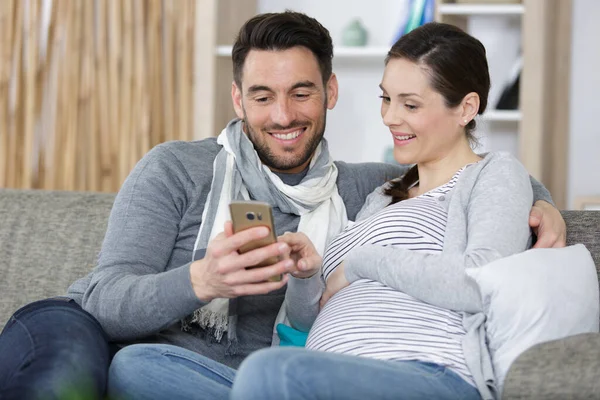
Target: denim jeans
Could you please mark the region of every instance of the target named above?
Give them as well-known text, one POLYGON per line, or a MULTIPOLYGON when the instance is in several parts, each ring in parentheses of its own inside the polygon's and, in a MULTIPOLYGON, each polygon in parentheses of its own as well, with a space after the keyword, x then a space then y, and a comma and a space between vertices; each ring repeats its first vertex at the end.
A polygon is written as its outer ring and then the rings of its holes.
POLYGON ((0 335, 0 399, 36 399, 73 398, 100 399, 104 396, 111 354, 108 339, 97 320, 69 298, 54 298, 31 303, 18 310, 9 320, 0 335))
POLYGON ((192 351, 176 346, 165 344, 135 344, 124 348, 115 355, 109 370, 109 384, 108 393, 111 398, 138 399, 200 399, 213 400, 228 399, 233 380, 236 372, 235 370, 192 351))
POLYGON ((161 344, 135 344, 120 350, 114 358, 109 371, 109 395, 114 398, 151 399, 179 398, 184 399, 257 399, 261 400, 306 399, 347 400, 362 399, 480 399, 479 391, 456 374, 443 366, 415 361, 381 361, 358 357, 286 347, 260 350, 245 360, 237 371, 196 353, 176 346, 161 344))
POLYGON ((415 361, 383 361, 360 357, 295 348, 284 347, 260 350, 247 358, 240 366, 231 393, 231 400, 249 399, 266 400, 292 400, 321 399, 325 400, 434 399, 481 399, 478 390, 452 371, 440 365, 415 361))

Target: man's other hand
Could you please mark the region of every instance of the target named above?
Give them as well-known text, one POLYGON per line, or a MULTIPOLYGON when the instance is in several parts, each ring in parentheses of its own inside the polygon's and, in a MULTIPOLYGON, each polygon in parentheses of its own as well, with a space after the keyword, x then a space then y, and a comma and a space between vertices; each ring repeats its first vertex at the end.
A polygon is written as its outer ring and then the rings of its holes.
POLYGON ((531 210, 529 218, 529 224, 538 238, 533 248, 558 248, 566 246, 566 225, 559 210, 547 202, 542 200, 537 200, 531 210))

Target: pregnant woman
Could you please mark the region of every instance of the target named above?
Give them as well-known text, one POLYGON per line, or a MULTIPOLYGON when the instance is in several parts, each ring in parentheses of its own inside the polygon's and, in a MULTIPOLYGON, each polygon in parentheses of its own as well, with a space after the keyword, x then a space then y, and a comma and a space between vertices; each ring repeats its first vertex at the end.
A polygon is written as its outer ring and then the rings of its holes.
MULTIPOLYGON (((371 194, 355 223, 344 230, 327 248, 321 264, 310 266, 322 274, 327 287, 307 287, 299 299, 321 299, 321 311, 315 301, 312 306, 287 308, 292 327, 311 326, 305 348, 283 347, 260 350, 243 362, 234 381, 232 399, 468 399, 493 398, 494 390, 488 352, 481 329, 474 329, 469 317, 483 309, 476 285, 468 279, 465 269, 480 267, 494 260, 524 251, 530 243, 528 216, 532 201, 532 191, 526 169, 512 156, 502 153, 476 154, 471 146, 476 115, 485 111, 490 83, 485 47, 477 40, 451 24, 429 23, 400 38, 389 51, 381 85, 381 115, 392 136, 395 159, 401 164, 415 164, 405 175, 388 183, 371 194)), ((303 258, 313 250, 307 236, 297 233, 283 236, 293 249, 301 249, 303 258)))

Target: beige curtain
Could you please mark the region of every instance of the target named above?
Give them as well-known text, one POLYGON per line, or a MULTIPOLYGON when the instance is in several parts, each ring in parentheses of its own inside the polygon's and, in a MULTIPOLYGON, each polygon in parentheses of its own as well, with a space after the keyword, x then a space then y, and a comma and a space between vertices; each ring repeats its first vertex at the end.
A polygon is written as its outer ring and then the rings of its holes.
POLYGON ((137 161, 153 146, 167 140, 190 140, 193 136, 193 72, 195 0, 0 0, 0 187, 95 191, 116 191, 137 161))

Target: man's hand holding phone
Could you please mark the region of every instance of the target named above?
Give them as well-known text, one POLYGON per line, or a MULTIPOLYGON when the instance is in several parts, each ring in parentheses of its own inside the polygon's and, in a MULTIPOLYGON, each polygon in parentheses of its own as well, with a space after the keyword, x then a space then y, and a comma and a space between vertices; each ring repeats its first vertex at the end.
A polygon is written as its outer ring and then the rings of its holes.
POLYGON ((238 251, 252 242, 263 239, 272 234, 269 228, 264 226, 250 228, 234 233, 232 223, 227 222, 223 233, 219 234, 208 244, 204 258, 192 263, 190 267, 191 282, 196 296, 201 300, 208 302, 215 298, 232 298, 247 295, 265 294, 283 287, 288 281, 287 272, 294 270, 294 262, 289 256, 290 248, 289 244, 276 242, 272 244, 254 249, 241 254, 238 251), (248 268, 255 266, 272 257, 282 260, 271 265, 255 268, 248 268), (280 281, 268 281, 276 276, 282 276, 280 281))
MULTIPOLYGON (((312 242, 305 234, 300 232, 292 233, 287 233, 277 238, 275 234, 274 220, 271 207, 268 203, 257 201, 235 201, 230 204, 230 209, 234 232, 239 232, 252 227, 261 226, 267 226, 272 234, 262 239, 255 240, 248 244, 240 248, 239 252, 242 253, 258 248, 267 246, 277 242, 284 243, 288 245, 290 249, 289 257, 294 261, 294 265, 289 272, 296 278, 307 278, 313 275, 320 270, 322 260, 315 248, 312 242)), ((279 258, 275 257, 263 261, 256 267, 261 267, 274 264, 283 258, 287 258, 287 255, 281 255, 279 258)), ((273 280, 281 279, 281 277, 276 276, 271 278, 273 280)))

